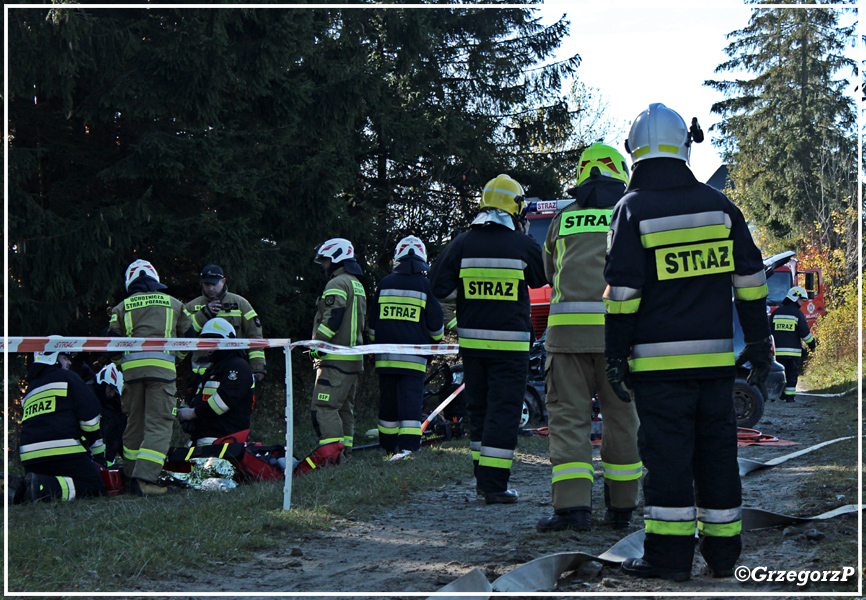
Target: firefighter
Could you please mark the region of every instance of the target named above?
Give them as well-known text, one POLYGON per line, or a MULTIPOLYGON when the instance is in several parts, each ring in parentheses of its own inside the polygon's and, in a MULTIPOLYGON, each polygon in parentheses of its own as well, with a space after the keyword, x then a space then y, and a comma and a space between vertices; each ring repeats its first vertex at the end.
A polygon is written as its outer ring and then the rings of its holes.
MULTIPOLYGON (((366 296, 364 288, 358 277, 363 273, 355 257, 353 246, 349 240, 342 238, 332 238, 317 247, 315 261, 331 277, 317 303, 317 311, 313 328, 313 339, 348 347, 363 344, 362 334, 366 327, 366 296)), ((319 438, 319 446, 330 444, 342 444, 344 457, 350 455, 353 444, 354 416, 354 399, 358 380, 363 371, 363 356, 332 354, 311 350, 309 354, 313 360, 316 373, 311 409, 313 425, 319 438)))
POLYGON ((786 402, 795 402, 796 388, 801 363, 802 347, 801 341, 807 344, 810 351, 814 351, 816 347, 816 341, 800 308, 808 296, 806 290, 799 285, 791 288, 780 306, 770 316, 770 326, 774 337, 776 349, 776 360, 784 366, 786 383, 784 394, 786 402))
MULTIPOLYGON (((124 380, 121 406, 127 417, 127 425, 123 437, 124 474, 131 479, 130 490, 141 496, 162 495, 167 489, 156 484, 170 444, 176 399, 176 379, 175 356, 169 351, 147 351, 143 352, 126 352, 118 359, 124 380)), ((147 261, 139 259, 129 265, 125 273, 125 286, 129 296, 112 309, 109 325, 109 334, 113 336, 171 338, 191 336, 193 332, 192 322, 178 300, 162 292, 167 287, 160 282, 157 270, 147 261)))
POLYGON ((13 504, 45 500, 71 501, 76 498, 98 496, 106 492, 96 461, 104 465, 104 447, 100 429, 100 402, 79 376, 69 369, 70 357, 62 352, 35 352, 28 373, 28 385, 22 403, 19 455, 26 474, 13 496, 13 504))
POLYGON ((638 501, 638 490, 642 467, 637 447, 638 418, 633 404, 620 402, 605 377, 603 278, 607 234, 614 205, 622 196, 628 183, 628 168, 622 155, 610 146, 595 142, 581 154, 577 176, 577 186, 567 191, 575 200, 554 217, 548 230, 543 255, 546 276, 552 287, 550 310, 545 345, 548 353, 545 366, 554 516, 541 519, 536 526, 540 532, 590 529, 593 477, 591 427, 592 398, 596 392, 604 421, 601 453, 607 521, 615 528, 627 528, 638 501))
MULTIPOLYGON (((382 280, 371 304, 369 334, 371 341, 384 344, 424 344, 441 341, 444 332, 443 313, 438 300, 434 297, 426 274, 429 270, 426 247, 418 237, 411 235, 400 240, 395 249, 393 272, 382 280)), ((423 356, 399 353, 376 355, 375 370, 379 377, 380 399, 378 426, 380 446, 389 453, 406 455, 419 449, 421 441, 421 416, 424 381, 427 359, 423 356)))
POLYGON ((123 376, 119 369, 112 362, 95 374, 92 381, 87 381, 88 385, 99 400, 101 407, 101 427, 105 449, 105 458, 108 466, 112 466, 116 458, 122 457, 122 442, 127 420, 121 406, 121 399, 123 387, 123 376))
POLYGON ((704 138, 695 118, 689 129, 679 114, 661 104, 651 104, 632 124, 626 144, 634 165, 626 195, 616 204, 611 225, 605 269, 605 350, 608 378, 616 394, 626 403, 632 400, 623 385, 632 385, 639 420, 638 447, 645 468, 644 489, 646 535, 643 558, 627 558, 621 567, 628 575, 684 581, 690 577, 697 521, 701 552, 714 577, 730 577, 741 550, 741 490, 737 461, 736 417, 732 399, 735 365, 750 361, 749 383, 763 385, 771 364, 769 333, 765 304, 767 288, 761 254, 755 245, 741 211, 720 192, 697 181, 688 166, 691 144, 704 138), (735 362, 733 350, 732 289, 747 346, 735 362))
POLYGON ((468 230, 453 239, 432 267, 430 278, 434 295, 442 301, 456 301, 458 325, 457 331, 463 364, 470 422, 470 446, 478 493, 487 504, 512 503, 518 501, 518 492, 508 489, 508 484, 526 386, 532 330, 528 288, 546 285, 540 247, 527 233, 526 223, 520 219, 525 200, 521 184, 503 173, 487 183, 481 195, 480 210, 468 230))
MULTIPOLYGON (((250 423, 255 382, 254 374, 243 350, 233 349, 220 349, 207 352, 208 368, 204 374, 191 406, 178 409, 178 418, 190 436, 193 445, 211 444, 219 438, 250 429, 250 423)), ((199 338, 232 339, 236 337, 235 328, 225 319, 218 317, 206 322, 200 331, 199 338)))
MULTIPOLYGON (((228 291, 225 276, 221 267, 211 264, 204 267, 199 275, 202 289, 202 295, 184 305, 184 309, 192 319, 196 333, 200 333, 205 323, 216 317, 225 319, 242 338, 262 340, 263 336, 260 318, 247 300, 241 296, 228 291)), ((246 353, 257 382, 261 382, 266 377, 266 363, 264 349, 251 349, 246 353)), ((208 367, 207 352, 194 352, 191 357, 193 373, 200 376, 208 367)))

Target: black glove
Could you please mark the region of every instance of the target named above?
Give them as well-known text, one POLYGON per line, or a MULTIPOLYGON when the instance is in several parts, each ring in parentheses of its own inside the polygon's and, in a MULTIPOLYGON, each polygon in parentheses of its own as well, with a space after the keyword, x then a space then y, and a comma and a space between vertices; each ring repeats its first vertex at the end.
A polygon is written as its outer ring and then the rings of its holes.
POLYGON ((622 358, 607 358, 606 375, 615 394, 624 402, 631 402, 631 396, 626 390, 624 386, 630 387, 630 379, 627 360, 622 358))
POLYGON ((814 338, 812 341, 807 344, 809 352, 812 353, 815 351, 817 344, 816 340, 814 338))
POLYGON ((750 362, 750 370, 746 381, 751 385, 757 385, 766 400, 769 396, 766 387, 766 381, 769 374, 772 361, 770 342, 768 338, 753 343, 747 344, 740 354, 735 363, 737 367, 743 366, 746 362, 750 362))
POLYGON ((194 421, 190 420, 186 420, 184 421, 180 421, 180 424, 183 431, 189 435, 192 435, 195 431, 195 425, 194 421))

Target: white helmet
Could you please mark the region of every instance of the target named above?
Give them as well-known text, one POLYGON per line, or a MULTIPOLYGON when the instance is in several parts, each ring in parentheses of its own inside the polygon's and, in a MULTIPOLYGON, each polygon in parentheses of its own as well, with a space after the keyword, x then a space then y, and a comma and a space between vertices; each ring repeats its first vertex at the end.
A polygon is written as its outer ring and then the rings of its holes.
POLYGON ((631 126, 626 145, 626 149, 630 153, 633 163, 652 158, 675 158, 688 162, 690 154, 691 138, 689 134, 690 131, 682 117, 675 111, 660 103, 652 103, 648 108, 637 116, 631 126))
POLYGON ((123 385, 123 375, 112 362, 101 369, 96 376, 96 380, 97 384, 101 384, 105 383, 115 387, 118 393, 122 393, 123 385))
MULTIPOLYGON (((41 364, 52 365, 56 364, 60 354, 65 354, 70 357, 70 354, 66 352, 61 352, 54 351, 50 352, 34 352, 34 362, 41 364)), ((59 335, 48 335, 49 339, 59 338, 64 337, 59 335)))
POLYGON ((394 260, 396 262, 408 256, 413 255, 419 258, 426 263, 427 261, 427 252, 424 243, 417 237, 413 235, 409 235, 399 241, 395 249, 394 260))
POLYGON ((138 259, 128 266, 125 273, 125 286, 128 292, 130 284, 140 277, 143 276, 152 278, 158 283, 160 282, 158 274, 154 267, 147 261, 140 259, 138 259))
POLYGON ((316 250, 317 254, 314 260, 315 264, 321 264, 322 259, 326 258, 331 260, 332 263, 338 263, 348 259, 355 259, 354 250, 350 241, 343 238, 332 238, 321 244, 316 250))
POLYGON ((236 338, 235 328, 225 319, 220 317, 216 317, 206 322, 200 333, 200 337, 220 337, 224 339, 236 338))
POLYGON ((786 298, 796 302, 796 301, 800 299, 804 299, 808 298, 808 294, 806 289, 801 286, 793 286, 789 291, 786 296, 786 298))

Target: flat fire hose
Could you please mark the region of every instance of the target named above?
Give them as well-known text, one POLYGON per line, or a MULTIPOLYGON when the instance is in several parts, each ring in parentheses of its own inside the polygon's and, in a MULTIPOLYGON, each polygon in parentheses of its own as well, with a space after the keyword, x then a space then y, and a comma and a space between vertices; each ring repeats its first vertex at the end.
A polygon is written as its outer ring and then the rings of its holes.
MULTIPOLYGON (((627 536, 601 555, 596 556, 582 552, 553 554, 530 561, 513 569, 490 584, 481 572, 476 568, 441 589, 436 593, 533 592, 554 589, 563 574, 576 570, 582 563, 592 561, 613 565, 620 564, 627 558, 642 556, 645 531, 641 530, 627 536)), ((755 508, 742 508, 743 531, 747 531, 771 528, 792 524, 829 519, 840 515, 853 513, 866 509, 866 505, 846 505, 813 517, 799 517, 779 514, 755 508)), ((738 459, 741 476, 756 470, 772 467, 822 447, 856 437, 850 436, 821 443, 762 463, 746 459, 738 459)), ((440 596, 431 596, 429 600, 441 598, 440 596)), ((489 597, 480 596, 483 600, 489 597)))

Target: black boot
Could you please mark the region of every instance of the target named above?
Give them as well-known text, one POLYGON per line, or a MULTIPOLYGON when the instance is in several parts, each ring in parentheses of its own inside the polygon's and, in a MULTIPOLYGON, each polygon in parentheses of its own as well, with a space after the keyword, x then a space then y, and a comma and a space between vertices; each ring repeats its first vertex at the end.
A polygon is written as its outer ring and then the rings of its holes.
POLYGON ((518 502, 518 493, 514 490, 504 490, 506 491, 492 492, 485 492, 485 504, 508 504, 518 502))
POLYGON ((569 530, 578 531, 586 531, 591 528, 590 513, 590 509, 575 509, 573 510, 558 512, 553 517, 546 517, 539 520, 536 526, 537 531, 544 533, 548 532, 569 530))
POLYGON ((631 524, 631 520, 633 511, 629 509, 618 509, 608 508, 606 515, 606 522, 614 529, 627 529, 631 524))
POLYGON ((659 578, 679 582, 690 580, 690 571, 676 571, 660 569, 647 562, 642 558, 626 558, 621 567, 621 570, 628 575, 643 578, 659 578))

